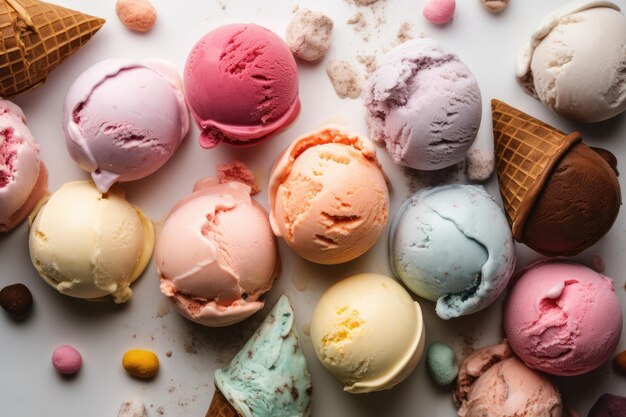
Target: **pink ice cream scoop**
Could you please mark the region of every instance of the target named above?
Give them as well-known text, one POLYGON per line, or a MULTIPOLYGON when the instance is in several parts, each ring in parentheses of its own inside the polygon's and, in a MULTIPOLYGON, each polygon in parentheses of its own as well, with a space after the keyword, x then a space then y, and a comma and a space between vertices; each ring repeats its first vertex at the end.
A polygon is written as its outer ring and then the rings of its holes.
POLYGON ((566 376, 579 375, 596 369, 609 359, 620 338, 622 326, 622 312, 610 278, 604 276, 580 264, 554 261, 542 261, 527 268, 512 288, 504 310, 504 328, 511 347, 524 363, 530 367, 550 374, 566 376))
POLYGON ((453 165, 463 160, 467 151, 475 140, 480 125, 482 110, 480 89, 472 73, 459 57, 431 39, 423 38, 406 42, 390 51, 382 60, 375 73, 370 77, 368 86, 364 92, 364 101, 366 109, 366 122, 373 141, 384 143, 395 164, 421 170, 436 170, 453 165))
POLYGON ((39 146, 25 124, 26 119, 21 109, 10 101, 0 100, 0 232, 5 232, 15 227, 28 216, 39 200, 47 194, 47 172, 39 157, 39 146))
POLYGON ((91 67, 78 77, 68 91, 64 105, 64 127, 67 146, 71 156, 82 168, 90 173, 99 191, 106 192, 115 182, 141 179, 155 172, 171 158, 189 129, 189 115, 185 104, 180 77, 172 67, 161 61, 138 62, 114 59, 103 61, 91 67))
POLYGON ((276 242, 270 227, 266 211, 250 197, 251 187, 239 182, 221 183, 215 178, 201 180, 195 185, 193 193, 176 204, 165 221, 156 246, 156 265, 161 284, 161 292, 172 300, 175 307, 183 316, 203 325, 213 327, 225 326, 242 321, 262 308, 265 303, 260 299, 271 288, 280 268, 276 242))
POLYGON ((300 107, 297 66, 292 54, 284 41, 268 29, 252 24, 231 24, 217 28, 203 36, 190 53, 185 66, 184 81, 187 103, 196 122, 201 131, 200 143, 203 148, 212 148, 222 140, 232 145, 246 146, 258 143, 268 138, 290 124, 299 115, 300 107))
POLYGON ((485 416, 514 417, 524 416, 533 417, 561 417, 565 415, 561 397, 557 389, 545 376, 528 368, 518 359, 513 356, 506 342, 478 350, 470 355, 461 363, 454 398, 456 404, 459 408, 458 417, 481 417, 485 416))

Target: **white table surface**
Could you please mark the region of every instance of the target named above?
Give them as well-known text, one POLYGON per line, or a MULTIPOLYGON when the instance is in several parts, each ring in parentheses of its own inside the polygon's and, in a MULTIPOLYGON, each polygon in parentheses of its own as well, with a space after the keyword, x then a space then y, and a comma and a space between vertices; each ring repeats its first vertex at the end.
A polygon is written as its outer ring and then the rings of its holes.
MULTIPOLYGON (((307 333, 312 310, 322 291, 339 278, 358 272, 390 273, 386 254, 387 232, 369 253, 350 263, 332 267, 314 265, 297 257, 280 241, 283 273, 269 294, 267 308, 244 323, 224 329, 209 329, 193 324, 169 309, 159 290, 154 263, 134 286, 135 296, 125 305, 82 301, 58 294, 40 279, 29 261, 26 223, 13 232, 0 237, 0 286, 22 281, 32 290, 36 308, 26 321, 17 323, 0 313, 0 416, 37 417, 116 416, 121 402, 134 397, 145 401, 149 416, 205 416, 213 391, 213 369, 226 365, 267 313, 267 309, 281 293, 286 293, 292 301, 314 385, 313 413, 314 417, 401 416, 455 416, 450 390, 437 388, 428 377, 424 359, 409 378, 391 391, 364 395, 346 394, 315 358, 307 333), (161 371, 153 381, 142 381, 127 376, 121 365, 122 354, 133 347, 154 350, 161 360, 161 371), (85 366, 75 378, 63 379, 53 369, 49 360, 54 347, 68 343, 81 350, 85 366)), ((181 72, 190 48, 204 33, 220 25, 233 22, 253 22, 268 27, 283 36, 295 5, 325 11, 335 22, 332 48, 323 62, 315 65, 299 63, 302 112, 294 124, 275 138, 259 146, 243 150, 222 146, 204 151, 197 143, 198 130, 195 126, 173 159, 152 177, 123 185, 129 200, 139 206, 159 224, 175 202, 189 193, 196 179, 215 174, 215 164, 240 158, 254 170, 264 190, 255 198, 267 207, 267 181, 272 160, 292 139, 329 121, 337 121, 365 134, 364 109, 359 100, 338 99, 325 72, 328 59, 346 59, 363 69, 354 58, 359 54, 380 56, 392 46, 401 23, 411 22, 413 36, 425 35, 436 39, 460 55, 475 74, 483 93, 483 119, 476 146, 492 150, 490 98, 498 97, 566 131, 581 129, 588 144, 606 147, 622 158, 626 156, 626 115, 596 125, 579 125, 554 115, 518 87, 513 74, 517 51, 543 16, 564 0, 513 1, 502 15, 489 15, 476 0, 458 0, 453 24, 443 27, 431 26, 421 15, 423 0, 380 0, 373 15, 371 7, 357 7, 346 0, 228 0, 153 0, 159 16, 155 28, 145 35, 128 32, 115 17, 114 1, 55 0, 60 4, 108 19, 105 27, 79 52, 51 74, 46 85, 14 100, 28 116, 28 125, 41 145, 41 156, 49 168, 51 191, 72 180, 87 178, 67 154, 61 126, 62 104, 66 90, 80 73, 99 60, 116 57, 142 59, 155 57, 170 60, 181 72), (369 23, 361 33, 345 23, 359 9, 369 23)), ((426 322, 427 345, 437 341, 450 343, 461 357, 473 348, 497 342, 501 337, 501 299, 479 314, 445 322, 434 315, 434 304, 420 299, 426 322)), ((596 399, 604 392, 626 395, 626 380, 607 364, 592 373, 576 378, 557 378, 557 383, 567 401, 584 417, 596 399)), ((626 214, 623 209, 614 227, 603 240, 574 259, 589 264, 593 254, 600 254, 606 262, 606 274, 614 278, 617 295, 626 312, 625 270, 626 214)), ((392 216, 409 193, 407 174, 393 163, 382 149, 377 152, 390 181, 392 216)), ((540 256, 518 244, 518 266, 523 266, 540 256)), ((486 185, 490 193, 500 200, 494 177, 486 185)), ((618 347, 626 350, 626 331, 618 347)), ((616 0, 625 9, 625 0, 616 0)))

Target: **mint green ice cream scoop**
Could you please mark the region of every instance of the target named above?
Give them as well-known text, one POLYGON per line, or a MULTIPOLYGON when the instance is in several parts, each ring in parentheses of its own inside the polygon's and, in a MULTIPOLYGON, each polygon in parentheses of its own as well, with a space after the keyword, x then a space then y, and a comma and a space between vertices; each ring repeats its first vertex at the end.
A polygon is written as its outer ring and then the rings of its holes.
POLYGON ((243 417, 305 417, 311 415, 311 402, 312 386, 307 364, 294 329, 294 313, 287 297, 282 295, 261 325, 227 367, 215 371, 215 385, 237 412, 243 417))

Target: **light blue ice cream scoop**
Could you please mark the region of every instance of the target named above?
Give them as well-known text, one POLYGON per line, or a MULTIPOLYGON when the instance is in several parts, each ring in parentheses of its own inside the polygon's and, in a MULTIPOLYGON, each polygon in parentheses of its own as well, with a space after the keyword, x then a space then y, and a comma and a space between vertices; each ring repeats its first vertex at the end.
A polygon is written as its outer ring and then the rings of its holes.
POLYGON ((294 329, 294 312, 286 296, 282 295, 259 328, 226 368, 215 370, 215 385, 242 417, 308 417, 311 413, 311 402, 312 386, 307 364, 294 329))
POLYGON ((509 281, 515 266, 514 245, 510 228, 503 211, 492 199, 482 186, 464 185, 447 185, 421 190, 412 196, 399 210, 391 226, 389 243, 391 267, 395 275, 401 279, 408 288, 421 297, 437 302, 436 312, 443 320, 474 313, 487 307, 501 294, 509 281))

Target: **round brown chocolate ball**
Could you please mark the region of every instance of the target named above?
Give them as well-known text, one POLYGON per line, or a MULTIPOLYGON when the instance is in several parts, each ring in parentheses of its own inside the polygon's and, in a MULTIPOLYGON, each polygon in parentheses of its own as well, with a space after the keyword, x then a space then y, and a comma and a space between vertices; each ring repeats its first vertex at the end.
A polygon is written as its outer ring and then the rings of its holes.
POLYGON ((20 318, 26 316, 31 310, 33 303, 33 298, 31 293, 25 285, 19 283, 4 287, 0 292, 0 306, 11 316, 15 318, 20 318))

